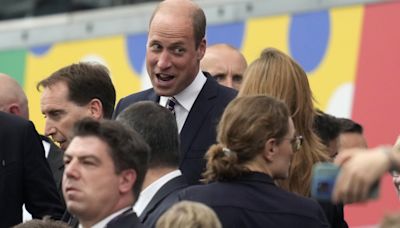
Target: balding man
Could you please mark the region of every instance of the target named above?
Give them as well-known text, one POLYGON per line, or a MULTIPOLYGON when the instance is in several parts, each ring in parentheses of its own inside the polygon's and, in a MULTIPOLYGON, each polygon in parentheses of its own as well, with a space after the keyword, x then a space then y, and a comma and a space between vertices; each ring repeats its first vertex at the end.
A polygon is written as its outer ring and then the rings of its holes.
POLYGON ((195 2, 188 0, 167 0, 160 3, 151 17, 149 28, 146 56, 146 64, 153 88, 131 95, 120 100, 113 117, 131 104, 139 101, 150 100, 168 108, 175 116, 180 137, 182 156, 179 167, 189 182, 193 184, 198 183, 205 165, 204 155, 206 151, 216 141, 216 126, 220 117, 226 106, 236 95, 236 91, 220 85, 207 73, 200 70, 200 61, 204 55, 206 47, 205 31, 206 27, 206 20, 204 12, 195 2))
POLYGON ((29 121, 16 116, 28 117, 27 101, 26 97, 18 83, 10 77, 4 74, 0 74, 0 157, 0 199, 0 213, 2 217, 0 220, 0 227, 8 227, 22 222, 22 205, 25 204, 26 208, 33 218, 42 218, 43 216, 50 215, 60 218, 64 209, 57 191, 56 185, 51 173, 49 166, 46 161, 42 144, 33 124, 29 121), (11 115, 4 112, 12 113, 17 115, 11 115))
MULTIPOLYGON (((28 120, 29 120, 29 112, 27 96, 26 95, 22 88, 16 80, 8 75, 0 73, 0 111, 1 111, 16 115, 28 120)), ((45 150, 45 155, 50 166, 54 178, 58 188, 61 197, 61 183, 63 171, 63 151, 54 144, 51 140, 44 136, 41 136, 43 145, 45 150)))
POLYGON ((23 90, 16 80, 6 74, 0 73, 0 111, 6 112, 17 115, 25 119, 29 119, 29 115, 28 102, 27 98, 23 90))
POLYGON ((247 66, 246 60, 240 51, 233 47, 227 44, 216 44, 211 46, 207 47, 205 55, 201 62, 201 69, 209 73, 222 85, 239 90, 243 79, 243 74, 247 66))

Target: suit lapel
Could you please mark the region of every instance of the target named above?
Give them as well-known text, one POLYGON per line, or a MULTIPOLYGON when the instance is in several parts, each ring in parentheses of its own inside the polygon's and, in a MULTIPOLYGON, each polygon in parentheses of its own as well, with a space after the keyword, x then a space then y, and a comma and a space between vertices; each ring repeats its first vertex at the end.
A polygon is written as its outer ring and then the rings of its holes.
POLYGON ((195 101, 188 115, 180 134, 181 144, 181 150, 183 154, 182 158, 185 156, 189 149, 191 144, 194 139, 212 107, 215 105, 216 98, 217 96, 218 86, 217 82, 212 79, 207 75, 207 80, 195 101))
POLYGON ((155 92, 153 88, 148 97, 148 100, 158 103, 159 103, 160 97, 161 96, 158 96, 155 92))

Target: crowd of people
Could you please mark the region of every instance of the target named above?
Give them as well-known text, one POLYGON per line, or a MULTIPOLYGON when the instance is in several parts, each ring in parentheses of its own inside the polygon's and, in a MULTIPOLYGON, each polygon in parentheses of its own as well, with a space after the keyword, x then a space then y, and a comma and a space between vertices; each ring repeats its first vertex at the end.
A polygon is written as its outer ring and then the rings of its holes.
MULTIPOLYGON (((116 102, 116 93, 108 69, 101 64, 81 62, 63 67, 38 83, 36 88, 41 92, 40 107, 45 119, 45 136, 39 135, 29 118, 28 100, 22 89, 12 77, 0 73, 0 214, 0 227, 149 227, 166 228, 175 227, 348 227, 343 214, 345 204, 367 200, 370 188, 387 170, 395 174, 400 170, 400 146, 385 146, 368 149, 361 125, 349 119, 337 118, 316 109, 312 93, 305 70, 289 56, 274 48, 265 48, 256 60, 248 65, 240 51, 227 44, 218 44, 207 47, 206 34, 206 15, 197 4, 188 0, 166 0, 158 4, 150 20, 146 53, 146 66, 153 88, 132 94, 116 102), (331 201, 317 201, 311 197, 312 166, 320 162, 331 162, 341 167, 331 201), (34 219, 22 224, 22 205, 34 219)), ((395 175, 394 183, 399 190, 400 178, 395 175)))

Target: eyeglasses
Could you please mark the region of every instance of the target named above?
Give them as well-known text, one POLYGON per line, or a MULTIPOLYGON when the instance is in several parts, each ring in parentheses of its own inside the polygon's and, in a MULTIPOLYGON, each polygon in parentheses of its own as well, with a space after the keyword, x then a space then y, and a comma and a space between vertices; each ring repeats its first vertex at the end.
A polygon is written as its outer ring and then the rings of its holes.
POLYGON ((298 135, 300 136, 296 136, 293 138, 287 138, 285 139, 290 140, 291 146, 292 144, 293 151, 298 151, 300 150, 303 143, 303 136, 302 136, 298 135))

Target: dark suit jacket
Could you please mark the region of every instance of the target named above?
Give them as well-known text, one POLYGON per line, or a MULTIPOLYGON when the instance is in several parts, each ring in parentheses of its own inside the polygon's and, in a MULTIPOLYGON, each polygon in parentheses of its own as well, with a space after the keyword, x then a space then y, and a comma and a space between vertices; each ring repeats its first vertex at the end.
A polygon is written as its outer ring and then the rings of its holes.
POLYGON ((157 221, 162 214, 174 204, 178 201, 178 193, 183 189, 189 186, 186 180, 183 176, 179 176, 172 179, 163 185, 157 192, 143 211, 139 218, 142 223, 143 223, 146 228, 155 227, 157 221))
POLYGON ((181 200, 197 201, 205 204, 211 207, 216 213, 220 220, 223 227, 226 228, 236 227, 240 228, 277 227, 282 228, 305 227, 309 228, 326 227, 330 227, 324 214, 318 203, 308 198, 302 197, 286 191, 276 186, 270 177, 262 173, 251 172, 235 180, 227 182, 216 182, 201 186, 193 186, 183 190, 179 196, 181 200))
POLYGON ((135 213, 131 210, 129 211, 124 213, 118 216, 109 222, 106 226, 106 228, 141 228, 145 227, 140 223, 140 221, 135 213))
MULTIPOLYGON (((194 184, 198 183, 205 166, 204 154, 212 144, 216 143, 216 127, 223 112, 228 103, 235 97, 237 93, 235 90, 219 85, 206 71, 207 80, 195 101, 188 115, 180 134, 181 149, 182 155, 182 160, 180 164, 180 169, 190 184, 194 184)), ((135 102, 147 100, 158 102, 160 97, 156 95, 153 89, 149 89, 135 94, 130 95, 120 100, 118 103, 114 113, 114 118, 124 109, 135 102)))
POLYGON ((28 121, 12 115, 0 111, 0 213, 1 217, 0 222, 0 227, 8 227, 22 222, 22 206, 24 203, 28 212, 35 218, 40 218, 46 215, 51 215, 56 218, 60 219, 64 209, 61 203, 51 171, 46 160, 41 140, 32 123, 28 121))

